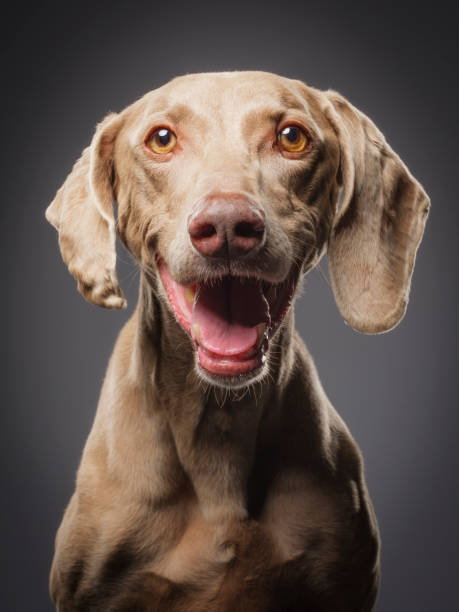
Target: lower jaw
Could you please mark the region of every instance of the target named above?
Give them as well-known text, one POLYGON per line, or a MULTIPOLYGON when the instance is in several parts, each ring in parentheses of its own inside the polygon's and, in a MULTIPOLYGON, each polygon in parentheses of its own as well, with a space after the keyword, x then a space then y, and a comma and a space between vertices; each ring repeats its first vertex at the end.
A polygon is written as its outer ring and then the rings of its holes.
POLYGON ((265 376, 267 367, 266 364, 261 364, 257 367, 245 373, 241 373, 236 375, 226 375, 216 374, 206 369, 198 363, 197 368, 197 375, 206 383, 214 387, 230 390, 244 389, 262 380, 265 376))
POLYGON ((261 349, 254 355, 246 359, 232 359, 214 355, 199 346, 197 350, 199 367, 212 376, 216 376, 222 379, 225 378, 242 377, 246 378, 250 375, 256 375, 267 359, 264 353, 261 349))

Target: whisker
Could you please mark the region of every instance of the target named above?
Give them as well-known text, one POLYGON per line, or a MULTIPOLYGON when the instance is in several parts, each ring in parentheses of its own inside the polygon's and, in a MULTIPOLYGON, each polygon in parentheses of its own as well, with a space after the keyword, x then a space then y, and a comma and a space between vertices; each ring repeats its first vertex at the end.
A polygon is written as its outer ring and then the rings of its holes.
POLYGON ((316 266, 316 269, 319 274, 328 286, 329 287, 332 292, 333 290, 333 289, 330 281, 327 275, 322 269, 320 265, 320 263, 319 262, 316 266))

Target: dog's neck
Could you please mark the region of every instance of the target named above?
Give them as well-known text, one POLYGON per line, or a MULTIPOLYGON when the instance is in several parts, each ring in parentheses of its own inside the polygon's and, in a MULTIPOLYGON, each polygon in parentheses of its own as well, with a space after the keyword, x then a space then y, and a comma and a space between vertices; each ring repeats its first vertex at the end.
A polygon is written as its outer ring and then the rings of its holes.
POLYGON ((292 351, 291 342, 293 315, 288 315, 276 337, 273 353, 275 357, 270 365, 269 373, 262 380, 245 389, 226 390, 204 383, 196 373, 194 350, 191 341, 154 288, 144 277, 141 282, 139 302, 135 316, 136 330, 130 366, 130 378, 139 381, 148 381, 149 388, 144 390, 151 398, 152 409, 170 430, 179 461, 188 476, 208 518, 218 521, 223 519, 222 512, 234 519, 243 519, 247 512, 246 491, 260 429, 280 404, 280 395, 286 386, 282 379, 291 368, 292 351))

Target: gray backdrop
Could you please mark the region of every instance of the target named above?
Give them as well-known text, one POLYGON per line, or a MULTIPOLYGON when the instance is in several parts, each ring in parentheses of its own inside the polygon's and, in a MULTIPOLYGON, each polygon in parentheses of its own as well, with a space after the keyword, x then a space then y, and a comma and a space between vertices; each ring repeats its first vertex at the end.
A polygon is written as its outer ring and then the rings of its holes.
POLYGON ((383 581, 377 612, 450 611, 456 608, 458 519, 456 382, 457 378, 457 213, 458 135, 456 119, 458 104, 458 61, 453 5, 398 2, 392 6, 369 2, 233 2, 229 3, 80 1, 73 3, 12 3, 3 18, 2 87, 3 120, 1 229, 2 307, 2 482, 1 487, 2 563, 1 611, 52 611, 47 594, 47 579, 56 528, 73 489, 75 471, 93 416, 106 364, 116 336, 135 304, 138 275, 126 252, 120 249, 119 278, 130 300, 128 312, 110 312, 88 305, 79 295, 59 256, 55 231, 45 221, 43 212, 91 136, 95 125, 108 111, 116 111, 179 73, 231 69, 263 69, 302 79, 316 87, 337 89, 373 119, 431 196, 433 207, 417 260, 407 317, 397 329, 383 336, 361 336, 342 323, 329 286, 318 271, 311 273, 304 295, 296 307, 297 323, 317 363, 324 386, 363 450, 369 487, 381 528, 383 581))

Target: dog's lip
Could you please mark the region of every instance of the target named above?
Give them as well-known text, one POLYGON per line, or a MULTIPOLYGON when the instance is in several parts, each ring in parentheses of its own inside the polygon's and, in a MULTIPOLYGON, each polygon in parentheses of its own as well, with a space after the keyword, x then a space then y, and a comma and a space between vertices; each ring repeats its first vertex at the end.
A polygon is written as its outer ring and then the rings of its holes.
MULTIPOLYGON (((173 312, 180 324, 190 335, 197 351, 198 365, 214 377, 228 379, 248 374, 261 368, 265 362, 270 340, 277 330, 289 309, 298 278, 298 273, 293 265, 284 283, 272 284, 253 276, 250 282, 258 284, 260 291, 268 305, 268 311, 267 320, 256 325, 256 342, 253 337, 244 344, 242 339, 238 342, 239 346, 235 349, 229 346, 215 348, 208 340, 203 344, 200 340, 200 331, 192 321, 193 309, 196 305, 197 296, 200 286, 206 286, 197 279, 192 285, 182 285, 174 280, 164 259, 158 258, 157 263, 160 277, 173 312)), ((249 332, 253 335, 252 331, 249 327, 249 332)))
POLYGON ((212 353, 197 343, 197 350, 200 368, 201 367, 211 374, 215 376, 233 377, 249 373, 258 368, 266 361, 266 357, 265 350, 261 347, 250 356, 244 357, 240 356, 234 357, 230 357, 212 353))

